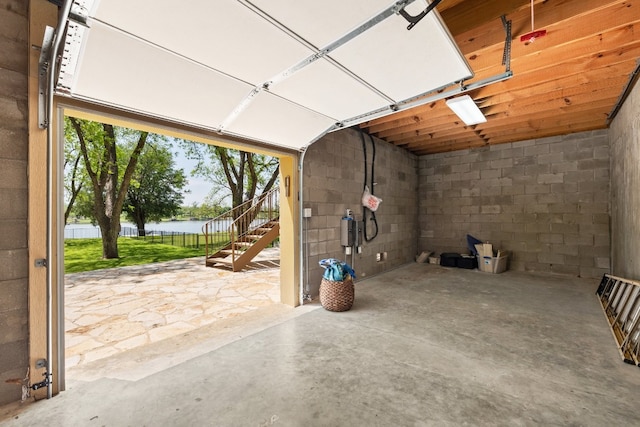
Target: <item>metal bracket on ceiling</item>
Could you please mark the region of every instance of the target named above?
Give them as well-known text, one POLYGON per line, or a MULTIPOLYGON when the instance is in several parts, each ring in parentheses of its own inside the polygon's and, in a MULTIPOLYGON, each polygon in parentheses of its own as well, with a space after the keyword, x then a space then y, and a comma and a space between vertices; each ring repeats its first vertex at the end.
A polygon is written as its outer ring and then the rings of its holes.
POLYGON ((38 125, 40 129, 45 129, 48 125, 48 78, 50 55, 55 29, 47 25, 44 35, 38 63, 38 125))
POLYGON ((506 33, 505 44, 503 52, 502 66, 503 64, 506 68, 506 72, 510 72, 511 48, 512 35, 511 28, 512 20, 507 20, 505 15, 501 15, 501 20, 506 33))
POLYGON ((410 15, 405 9, 406 6, 399 10, 398 13, 406 19, 410 23, 407 27, 407 30, 411 30, 415 25, 432 11, 442 0, 435 0, 429 4, 425 10, 419 14, 414 16, 410 15))
MULTIPOLYGON (((74 0, 72 4, 70 9, 68 19, 87 26, 87 22, 89 15, 89 11, 90 7, 93 3, 93 0, 74 0)), ((47 0, 51 3, 61 8, 65 5, 63 0, 47 0)))
POLYGON ((607 116, 606 123, 607 126, 610 125, 613 120, 617 115, 622 106, 640 78, 640 60, 637 60, 635 69, 630 75, 626 85, 624 89, 618 98, 615 105, 611 111, 607 116))
POLYGON ((75 0, 72 4, 71 9, 69 15, 69 20, 73 21, 80 24, 87 26, 87 22, 89 17, 89 10, 93 1, 91 0, 75 0))

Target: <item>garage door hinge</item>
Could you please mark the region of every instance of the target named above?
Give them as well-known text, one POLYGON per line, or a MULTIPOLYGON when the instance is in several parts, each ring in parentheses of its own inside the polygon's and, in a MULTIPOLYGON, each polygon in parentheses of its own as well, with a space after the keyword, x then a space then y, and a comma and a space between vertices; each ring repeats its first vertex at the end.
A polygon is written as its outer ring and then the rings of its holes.
POLYGON ((42 375, 46 378, 42 381, 31 385, 31 389, 33 390, 37 390, 42 388, 46 388, 50 383, 51 385, 50 378, 48 372, 46 372, 42 375))
MULTIPOLYGON (((33 390, 37 390, 41 388, 44 388, 51 384, 51 377, 48 371, 48 370, 43 373, 43 375, 45 378, 43 381, 33 384, 29 387, 33 390)), ((48 362, 44 359, 39 359, 36 363, 35 367, 38 369, 45 368, 49 367, 48 366, 48 362)))
POLYGON ((46 259, 42 258, 38 259, 36 259, 34 263, 35 265, 35 267, 41 267, 46 268, 48 265, 48 263, 46 259))

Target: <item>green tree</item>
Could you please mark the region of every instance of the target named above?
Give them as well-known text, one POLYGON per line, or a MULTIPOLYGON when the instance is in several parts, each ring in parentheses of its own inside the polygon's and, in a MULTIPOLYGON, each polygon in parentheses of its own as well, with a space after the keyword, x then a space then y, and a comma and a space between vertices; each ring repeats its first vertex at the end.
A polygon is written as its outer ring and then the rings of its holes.
MULTIPOLYGON (((69 142, 64 145, 64 177, 65 199, 64 224, 67 225, 70 216, 76 204, 76 201, 85 187, 87 177, 83 167, 82 154, 78 144, 73 142, 78 140, 65 134, 65 140, 69 142)), ((65 127, 65 133, 73 132, 72 127, 65 127)))
POLYGON ((198 161, 192 174, 208 179, 212 184, 213 189, 210 193, 209 202, 215 205, 221 205, 224 198, 231 196, 233 207, 239 206, 245 201, 254 199, 268 192, 277 182, 279 171, 279 163, 277 158, 269 156, 192 142, 182 142, 187 157, 198 161))
POLYGON ((71 117, 66 117, 65 122, 65 133, 72 143, 78 145, 83 161, 89 184, 87 201, 91 202, 91 216, 100 228, 102 235, 103 259, 119 258, 117 241, 120 230, 120 219, 128 189, 141 153, 148 139, 163 139, 156 135, 151 136, 146 132, 133 130, 71 117))
POLYGON ((187 156, 198 161, 194 174, 208 179, 213 183, 212 197, 207 201, 214 205, 221 205, 222 197, 216 195, 231 195, 233 208, 244 206, 240 209, 234 209, 233 218, 237 220, 241 215, 244 219, 236 223, 238 236, 247 232, 253 220, 260 210, 262 202, 242 205, 245 201, 260 200, 277 182, 279 171, 279 160, 274 157, 247 152, 191 142, 183 145, 187 156))
POLYGON ((145 224, 152 221, 157 222, 164 218, 174 216, 180 211, 180 206, 183 200, 183 190, 187 183, 183 169, 175 169, 175 164, 172 153, 168 147, 158 144, 153 146, 147 145, 141 153, 134 173, 129 186, 123 210, 129 220, 136 224, 139 236, 145 236, 145 224))

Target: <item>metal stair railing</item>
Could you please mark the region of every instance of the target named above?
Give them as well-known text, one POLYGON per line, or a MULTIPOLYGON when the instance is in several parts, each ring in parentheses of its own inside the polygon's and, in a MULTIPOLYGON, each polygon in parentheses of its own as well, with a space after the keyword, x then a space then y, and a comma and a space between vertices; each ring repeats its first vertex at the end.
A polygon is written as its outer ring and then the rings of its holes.
POLYGON ((205 236, 205 252, 207 260, 226 248, 231 252, 232 262, 245 250, 237 250, 242 246, 249 246, 251 233, 265 224, 279 218, 279 187, 275 187, 259 198, 247 201, 209 221, 203 225, 203 232, 205 236))

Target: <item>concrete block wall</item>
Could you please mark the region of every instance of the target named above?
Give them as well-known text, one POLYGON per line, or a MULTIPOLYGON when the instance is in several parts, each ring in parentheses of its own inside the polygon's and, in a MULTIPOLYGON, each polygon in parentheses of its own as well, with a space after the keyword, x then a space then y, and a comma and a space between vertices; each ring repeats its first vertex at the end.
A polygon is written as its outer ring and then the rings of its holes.
POLYGON ((467 232, 480 240, 492 242, 495 248, 511 250, 510 270, 541 271, 593 278, 601 277, 610 267, 609 192, 609 146, 607 130, 590 132, 503 144, 468 150, 424 156, 419 158, 420 188, 420 249, 441 252, 467 252, 466 239, 467 232))
POLYGON ((0 405, 21 399, 21 386, 7 383, 7 379, 24 379, 28 362, 28 255, 27 232, 28 201, 27 178, 28 146, 28 109, 27 104, 28 40, 27 1, 0 0, 0 88, 0 405))
POLYGON ((612 210, 611 215, 612 251, 612 274, 631 279, 640 280, 640 85, 636 84, 634 88, 610 126, 609 134, 611 145, 611 200, 612 210))
MULTIPOLYGON (((347 209, 352 209, 358 221, 362 219, 362 207, 361 202, 364 180, 364 157, 360 133, 351 128, 327 135, 309 147, 304 159, 304 173, 303 206, 312 210, 312 218, 304 219, 307 238, 309 292, 313 297, 317 296, 322 276, 324 270, 318 265, 318 261, 325 258, 346 259, 351 265, 351 255, 346 258, 340 242, 340 222, 347 209)), ((417 251, 418 186, 417 157, 376 138, 375 185, 374 194, 383 200, 376 214, 379 230, 378 236, 370 242, 362 244, 362 253, 356 255, 353 264, 359 279, 380 273, 413 261, 417 251), (387 259, 377 263, 375 254, 387 252, 387 259)), ((372 150, 370 140, 366 137, 369 173, 371 169, 372 150)), ((372 236, 373 224, 368 220, 367 225, 368 235, 372 236)))

